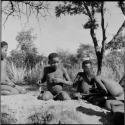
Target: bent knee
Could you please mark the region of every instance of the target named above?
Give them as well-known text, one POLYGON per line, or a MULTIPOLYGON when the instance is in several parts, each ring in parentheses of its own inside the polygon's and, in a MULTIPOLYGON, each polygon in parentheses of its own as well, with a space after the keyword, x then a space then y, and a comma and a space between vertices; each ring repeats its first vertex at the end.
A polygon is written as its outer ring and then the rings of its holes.
POLYGON ((18 94, 20 93, 16 90, 2 90, 1 93, 1 95, 13 95, 18 94))
POLYGON ((67 92, 63 91, 60 93, 62 97, 62 100, 70 100, 71 98, 67 92))
POLYGON ((46 101, 54 98, 53 97, 53 96, 51 92, 50 91, 46 91, 42 94, 41 99, 46 101))
POLYGON ((52 89, 53 93, 55 94, 59 94, 62 90, 62 86, 58 85, 55 85, 52 89))

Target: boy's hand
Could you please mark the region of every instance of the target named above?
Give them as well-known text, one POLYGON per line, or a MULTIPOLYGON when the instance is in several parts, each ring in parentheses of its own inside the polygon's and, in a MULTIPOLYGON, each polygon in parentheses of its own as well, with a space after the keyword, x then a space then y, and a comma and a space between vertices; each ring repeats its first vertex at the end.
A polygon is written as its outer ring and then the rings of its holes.
POLYGON ((64 83, 64 80, 59 78, 54 78, 52 79, 54 83, 64 83))
POLYGON ((72 85, 73 83, 69 81, 63 80, 65 79, 57 78, 52 78, 52 82, 55 84, 62 83, 60 84, 72 85))
POLYGON ((37 85, 40 85, 41 84, 41 80, 38 80, 37 83, 37 85))

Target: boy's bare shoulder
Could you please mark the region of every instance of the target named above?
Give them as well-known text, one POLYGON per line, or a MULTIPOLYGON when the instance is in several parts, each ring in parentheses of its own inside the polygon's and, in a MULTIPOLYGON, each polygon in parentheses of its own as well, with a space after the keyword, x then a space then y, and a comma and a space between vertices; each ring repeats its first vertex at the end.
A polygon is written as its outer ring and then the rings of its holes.
POLYGON ((49 69, 51 67, 49 66, 45 66, 44 69, 49 69))
POLYGON ((60 68, 63 72, 67 72, 67 69, 62 65, 61 64, 60 68))
POLYGON ((79 72, 78 71, 77 76, 83 76, 84 74, 84 72, 79 72))
POLYGON ((51 69, 51 67, 49 66, 45 66, 44 68, 44 72, 46 72, 46 73, 50 71, 51 69))

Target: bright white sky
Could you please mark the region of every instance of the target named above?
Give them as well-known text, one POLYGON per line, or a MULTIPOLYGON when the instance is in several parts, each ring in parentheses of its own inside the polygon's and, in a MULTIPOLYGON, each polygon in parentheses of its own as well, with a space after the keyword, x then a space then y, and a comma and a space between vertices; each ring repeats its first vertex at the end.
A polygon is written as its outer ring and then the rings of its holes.
MULTIPOLYGON (((39 54, 43 54, 47 56, 50 52, 53 52, 59 49, 67 50, 72 53, 76 53, 77 48, 79 47, 80 43, 89 44, 93 44, 92 41, 89 31, 90 30, 83 29, 82 24, 84 24, 87 20, 86 15, 69 16, 68 15, 64 16, 62 14, 61 18, 56 18, 54 11, 54 8, 56 4, 56 2, 50 2, 50 7, 51 7, 50 11, 51 15, 47 17, 45 18, 47 19, 41 18, 39 24, 37 21, 34 17, 30 17, 30 20, 28 24, 25 17, 20 20, 18 18, 10 17, 6 23, 2 28, 2 40, 7 41, 9 45, 9 52, 13 49, 15 49, 17 45, 16 37, 18 33, 22 30, 30 29, 32 27, 34 30, 34 34, 37 34, 37 38, 35 42, 34 42, 36 46, 38 49, 39 54)), ((124 17, 120 9, 116 6, 116 2, 107 2, 106 6, 108 10, 108 11, 105 16, 106 16, 106 22, 108 23, 107 34, 108 39, 106 40, 108 41, 112 39, 113 35, 115 35, 118 29, 122 24, 125 18, 124 17)), ((100 41, 101 39, 101 33, 102 32, 98 31, 97 36, 100 41)), ((3 18, 4 20, 4 15, 3 18)))

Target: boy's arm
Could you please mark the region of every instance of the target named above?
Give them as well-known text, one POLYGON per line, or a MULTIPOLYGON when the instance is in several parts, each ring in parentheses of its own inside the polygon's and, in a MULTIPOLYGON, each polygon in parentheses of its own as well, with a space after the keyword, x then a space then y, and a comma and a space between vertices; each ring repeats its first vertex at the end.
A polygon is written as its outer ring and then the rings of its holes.
POLYGON ((64 76, 65 80, 63 80, 63 83, 67 85, 72 85, 73 84, 65 68, 63 68, 64 76))
POLYGON ((101 79, 101 76, 96 76, 95 75, 94 80, 98 88, 104 90, 104 92, 108 93, 108 92, 101 79))
POLYGON ((6 77, 5 82, 9 85, 13 87, 15 87, 15 84, 13 83, 16 83, 14 79, 10 77, 10 74, 8 73, 11 73, 10 67, 10 63, 6 60, 5 59, 6 69, 5 67, 6 71, 6 77))
POLYGON ((44 67, 40 74, 40 83, 39 84, 47 82, 46 81, 46 67, 44 67))
POLYGON ((79 73, 78 73, 75 78, 73 82, 73 86, 74 88, 78 85, 80 78, 79 73))

